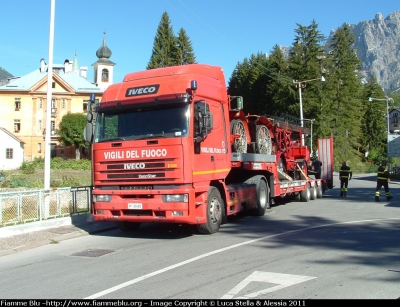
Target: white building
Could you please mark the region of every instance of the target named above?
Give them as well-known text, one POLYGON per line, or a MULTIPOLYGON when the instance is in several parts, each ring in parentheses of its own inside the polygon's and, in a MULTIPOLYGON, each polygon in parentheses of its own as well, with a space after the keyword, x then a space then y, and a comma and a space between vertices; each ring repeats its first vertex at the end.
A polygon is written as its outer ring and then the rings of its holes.
POLYGON ((2 145, 0 151, 0 170, 8 170, 15 169, 19 168, 24 160, 24 145, 25 143, 13 134, 4 128, 0 127, 0 144, 2 145))

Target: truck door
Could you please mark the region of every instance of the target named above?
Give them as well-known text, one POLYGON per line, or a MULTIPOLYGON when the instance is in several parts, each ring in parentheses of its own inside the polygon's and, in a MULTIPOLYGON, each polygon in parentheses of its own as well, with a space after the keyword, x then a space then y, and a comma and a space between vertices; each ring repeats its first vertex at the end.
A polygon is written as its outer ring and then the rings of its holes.
POLYGON ((227 134, 223 120, 224 120, 222 104, 217 102, 209 101, 211 102, 199 101, 196 104, 195 109, 199 111, 195 120, 195 135, 202 135, 202 140, 199 142, 195 142, 195 165, 194 163, 195 172, 202 173, 208 173, 207 179, 215 179, 224 178, 228 172, 227 169, 230 165, 229 152, 227 134))

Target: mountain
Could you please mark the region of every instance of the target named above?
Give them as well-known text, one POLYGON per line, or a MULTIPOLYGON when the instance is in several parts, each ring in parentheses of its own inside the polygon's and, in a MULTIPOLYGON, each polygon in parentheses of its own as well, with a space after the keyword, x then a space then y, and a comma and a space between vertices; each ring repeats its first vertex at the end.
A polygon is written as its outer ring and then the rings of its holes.
POLYGON ((13 77, 13 75, 12 75, 4 69, 1 66, 0 68, 0 86, 5 85, 7 82, 7 78, 13 77))
MULTIPOLYGON (((367 21, 363 21, 355 25, 350 23, 349 25, 355 37, 355 46, 358 55, 363 64, 362 70, 366 76, 374 75, 383 89, 390 92, 400 87, 400 11, 395 11, 384 18, 380 12, 376 14, 375 19, 367 21)), ((328 42, 335 31, 331 31, 331 33, 327 40, 328 42)))

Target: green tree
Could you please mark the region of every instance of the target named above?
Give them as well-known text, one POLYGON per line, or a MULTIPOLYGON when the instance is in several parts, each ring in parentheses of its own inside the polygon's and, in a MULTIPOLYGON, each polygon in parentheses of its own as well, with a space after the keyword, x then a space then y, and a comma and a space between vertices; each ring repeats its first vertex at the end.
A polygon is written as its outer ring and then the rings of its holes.
POLYGON ((146 69, 151 69, 163 67, 174 66, 176 63, 177 56, 176 39, 173 33, 173 31, 168 13, 164 12, 161 18, 154 41, 151 57, 146 69))
POLYGON ((256 55, 252 54, 250 58, 244 59, 243 63, 238 63, 228 83, 228 93, 232 96, 243 96, 244 108, 245 113, 256 114, 261 114, 266 112, 266 99, 265 95, 267 86, 266 81, 266 75, 264 71, 266 64, 266 59, 264 55, 260 53, 256 55))
POLYGON ((61 121, 59 125, 59 130, 56 131, 59 136, 59 142, 69 146, 75 145, 76 159, 79 160, 80 158, 80 152, 79 150, 81 146, 85 146, 86 142, 85 142, 83 133, 86 123, 86 116, 81 113, 68 113, 63 116, 61 121))
POLYGON ((375 161, 376 164, 379 164, 381 160, 386 157, 387 141, 386 105, 385 101, 369 101, 369 97, 380 99, 385 99, 383 88, 378 83, 376 77, 372 76, 364 87, 363 92, 362 99, 364 107, 364 111, 362 115, 362 134, 363 136, 361 141, 363 148, 371 154, 368 158, 375 161))
POLYGON ((361 67, 361 62, 356 53, 354 45, 355 39, 349 25, 345 24, 337 29, 329 45, 331 62, 333 64, 329 68, 329 94, 330 92, 329 106, 324 106, 328 112, 323 113, 324 122, 328 124, 334 139, 335 162, 338 166, 342 161, 359 161, 361 154, 359 151, 360 146, 361 128, 361 123, 362 117, 360 116, 362 109, 362 85, 357 74, 361 67))
POLYGON ((279 116, 283 113, 288 113, 288 101, 293 101, 293 89, 292 91, 293 80, 288 77, 288 62, 285 57, 281 49, 278 45, 275 45, 272 50, 267 60, 268 71, 267 72, 268 76, 266 81, 267 85, 266 97, 267 103, 267 114, 274 116, 279 116))
MULTIPOLYGON (((298 28, 295 31, 295 40, 293 44, 292 49, 289 55, 288 64, 288 75, 297 81, 303 81, 321 78, 322 74, 322 67, 321 62, 326 56, 323 44, 325 37, 318 29, 318 25, 314 19, 309 26, 305 26, 297 24, 298 28)), ((317 81, 302 83, 302 97, 303 117, 308 119, 317 118, 322 100, 321 93, 321 84, 317 81)), ((297 90, 293 92, 295 102, 288 102, 289 106, 288 107, 289 113, 293 115, 300 113, 300 103, 297 90)))
POLYGON ((192 64, 196 63, 196 59, 191 42, 184 29, 182 28, 181 28, 176 39, 176 65, 191 64, 192 64))

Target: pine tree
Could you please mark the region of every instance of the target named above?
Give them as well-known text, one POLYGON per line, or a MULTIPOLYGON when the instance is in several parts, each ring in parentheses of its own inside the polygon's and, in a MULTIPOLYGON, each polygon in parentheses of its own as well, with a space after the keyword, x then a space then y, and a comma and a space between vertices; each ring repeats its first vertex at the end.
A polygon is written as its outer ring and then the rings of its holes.
POLYGON ((266 80, 267 87, 266 94, 267 114, 274 116, 280 116, 284 113, 289 113, 288 108, 288 101, 293 101, 292 92, 293 94, 292 83, 293 85, 292 79, 288 77, 288 63, 281 49, 278 45, 275 45, 272 50, 267 60, 268 71, 266 71, 267 77, 267 82, 266 80))
POLYGON ((361 155, 359 151, 360 145, 359 141, 361 134, 361 118, 362 103, 361 99, 362 89, 362 85, 357 75, 361 66, 361 62, 356 53, 354 45, 355 39, 348 25, 344 24, 343 26, 337 29, 330 44, 330 56, 333 64, 329 69, 329 82, 330 94, 329 105, 325 109, 329 112, 324 112, 324 121, 331 130, 334 138, 335 163, 339 164, 343 161, 355 161, 360 160, 359 156, 361 155))
POLYGON ((146 69, 151 69, 155 68, 166 67, 175 65, 176 61, 176 52, 177 54, 176 45, 176 39, 174 35, 169 16, 167 12, 164 12, 161 18, 154 41, 151 57, 146 69))
POLYGON ((386 154, 387 146, 387 133, 386 110, 386 105, 385 101, 369 101, 369 97, 380 99, 385 99, 383 89, 378 83, 376 77, 372 76, 368 81, 368 83, 364 86, 362 98, 364 103, 364 112, 362 118, 362 134, 363 136, 361 142, 363 146, 370 154, 368 158, 377 164, 388 155, 386 154))
POLYGON ((182 28, 181 28, 176 39, 176 65, 191 64, 192 64, 196 63, 196 59, 191 42, 184 29, 182 28))
MULTIPOLYGON (((295 31, 296 35, 288 61, 288 75, 297 81, 302 81, 318 79, 322 77, 322 68, 321 61, 326 55, 323 44, 325 37, 318 29, 318 25, 314 19, 309 27, 297 24, 298 27, 295 31)), ((321 86, 320 81, 316 80, 311 82, 302 83, 302 95, 303 117, 308 119, 317 118, 321 103, 321 86)), ((289 111, 292 115, 299 114, 300 107, 299 103, 298 91, 294 91, 293 102, 289 102, 289 111)))

